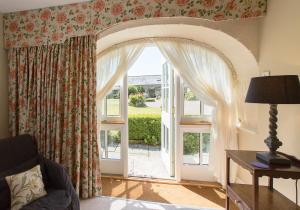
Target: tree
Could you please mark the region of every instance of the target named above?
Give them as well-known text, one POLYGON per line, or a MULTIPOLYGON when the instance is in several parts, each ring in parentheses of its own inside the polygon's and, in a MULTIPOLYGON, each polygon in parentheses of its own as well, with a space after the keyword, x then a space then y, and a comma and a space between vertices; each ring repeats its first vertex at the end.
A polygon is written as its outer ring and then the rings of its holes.
POLYGON ((138 90, 136 86, 130 85, 132 86, 128 86, 128 96, 137 94, 138 92, 138 90))
POLYGON ((143 86, 136 86, 137 88, 137 92, 142 94, 145 93, 145 90, 143 86))

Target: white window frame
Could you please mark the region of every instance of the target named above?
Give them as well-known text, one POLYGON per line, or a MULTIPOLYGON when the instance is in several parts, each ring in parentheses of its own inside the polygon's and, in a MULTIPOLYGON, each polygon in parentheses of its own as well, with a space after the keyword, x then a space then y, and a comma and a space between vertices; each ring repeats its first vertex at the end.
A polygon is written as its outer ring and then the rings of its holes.
POLYGON ((182 78, 176 73, 175 88, 175 96, 176 94, 175 101, 175 133, 176 131, 175 138, 175 152, 176 150, 175 156, 176 160, 175 171, 176 169, 175 178, 178 182, 182 180, 216 181, 212 171, 209 169, 209 165, 195 165, 183 164, 183 133, 186 132, 201 132, 199 133, 209 132, 211 133, 211 121, 204 121, 203 117, 202 119, 196 118, 183 118, 184 114, 184 84, 182 78))
POLYGON ((101 122, 104 122, 109 124, 110 122, 113 123, 117 122, 120 123, 125 123, 125 111, 126 107, 125 106, 126 102, 124 100, 125 97, 127 93, 125 85, 126 87, 127 85, 127 75, 125 75, 122 80, 121 78, 120 87, 120 104, 119 109, 120 115, 118 116, 107 116, 107 95, 102 101, 100 106, 104 106, 105 113, 102 112, 102 107, 101 108, 100 110, 101 114, 101 122), (126 91, 126 94, 125 93, 126 91))
MULTIPOLYGON (((128 92, 127 77, 126 73, 121 80, 120 89, 120 116, 115 117, 107 116, 106 113, 102 114, 102 107, 100 107, 100 121, 98 129, 98 137, 100 143, 101 130, 105 130, 106 132, 109 130, 117 130, 121 131, 121 138, 120 159, 108 159, 110 158, 102 159, 101 148, 99 148, 100 152, 101 169, 102 173, 121 175, 123 175, 125 178, 128 177, 128 118, 127 120, 128 111, 126 107, 128 99, 128 92)), ((102 100, 101 104, 102 106, 107 103, 102 100)), ((106 100, 106 96, 105 98, 104 100, 106 100)))
POLYGON ((121 125, 109 125, 103 124, 102 126, 101 124, 100 137, 99 137, 101 141, 101 131, 104 131, 105 133, 105 156, 103 159, 102 155, 102 151, 100 152, 101 156, 100 155, 101 160, 121 160, 122 156, 122 149, 123 135, 122 137, 123 131, 123 126, 121 125), (111 158, 108 157, 108 131, 119 131, 121 136, 120 143, 120 157, 119 159, 111 158))
POLYGON ((182 79, 180 79, 180 83, 179 98, 179 110, 180 122, 185 123, 191 123, 191 124, 199 122, 211 122, 211 116, 209 115, 204 115, 203 113, 204 109, 204 105, 203 100, 202 102, 200 98, 200 116, 189 116, 189 117, 184 115, 184 89, 185 85, 182 79))
MULTIPOLYGON (((182 160, 182 164, 185 165, 203 166, 207 166, 210 164, 202 164, 203 157, 202 145, 203 147, 203 133, 210 133, 211 135, 211 125, 206 125, 202 124, 204 125, 197 125, 199 126, 191 125, 181 125, 180 128, 180 137, 182 144, 182 149, 181 154, 182 152, 182 158, 184 155, 184 150, 183 152, 184 144, 184 139, 183 137, 184 133, 199 133, 200 135, 200 143, 199 160, 199 164, 188 163, 184 163, 183 158, 182 160)), ((210 142, 211 144, 211 141, 210 142)))
MULTIPOLYGON (((183 161, 183 133, 187 132, 196 133, 211 133, 211 126, 208 122, 207 124, 195 125, 191 124, 181 125, 178 126, 178 149, 177 151, 179 159, 178 162, 179 162, 178 169, 178 179, 180 180, 184 179, 185 180, 195 180, 204 181, 202 180, 211 181, 216 181, 215 177, 214 176, 213 171, 209 170, 209 163, 208 165, 196 164, 184 164, 183 161)), ((202 152, 202 150, 199 151, 202 152)))
POLYGON ((99 134, 99 138, 100 140, 101 130, 105 130, 107 137, 107 131, 112 130, 119 130, 121 133, 120 153, 120 159, 102 158, 102 152, 100 148, 100 150, 101 172, 105 174, 110 174, 123 175, 125 170, 127 171, 127 165, 124 165, 124 158, 125 160, 127 154, 126 147, 126 142, 128 142, 126 139, 126 126, 123 124, 102 124, 100 125, 99 134))

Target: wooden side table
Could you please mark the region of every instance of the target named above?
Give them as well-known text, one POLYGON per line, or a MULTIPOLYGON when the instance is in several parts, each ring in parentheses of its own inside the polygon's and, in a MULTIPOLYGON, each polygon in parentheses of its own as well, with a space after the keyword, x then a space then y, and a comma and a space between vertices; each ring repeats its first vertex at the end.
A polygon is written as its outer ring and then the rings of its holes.
POLYGON ((256 161, 256 151, 230 150, 226 150, 226 165, 227 185, 227 189, 226 210, 230 209, 229 205, 229 201, 232 200, 240 209, 245 210, 300 210, 298 206, 283 195, 273 188, 273 178, 296 179, 300 179, 300 168, 292 165, 291 167, 270 167, 267 169, 263 169, 252 166, 251 162, 256 161), (252 185, 240 184, 236 184, 230 183, 230 159, 245 169, 249 171, 252 176, 252 185), (264 176, 269 177, 269 182, 268 186, 259 186, 259 178, 264 176))

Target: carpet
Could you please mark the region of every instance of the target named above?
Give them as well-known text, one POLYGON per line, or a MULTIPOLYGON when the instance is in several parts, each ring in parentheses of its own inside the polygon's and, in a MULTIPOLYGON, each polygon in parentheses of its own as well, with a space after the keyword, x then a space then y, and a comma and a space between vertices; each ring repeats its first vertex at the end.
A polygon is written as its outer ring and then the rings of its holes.
POLYGON ((153 202, 137 200, 125 199, 121 198, 117 198, 102 196, 94 198, 90 199, 80 201, 81 210, 215 210, 217 209, 189 207, 178 205, 168 204, 153 202))

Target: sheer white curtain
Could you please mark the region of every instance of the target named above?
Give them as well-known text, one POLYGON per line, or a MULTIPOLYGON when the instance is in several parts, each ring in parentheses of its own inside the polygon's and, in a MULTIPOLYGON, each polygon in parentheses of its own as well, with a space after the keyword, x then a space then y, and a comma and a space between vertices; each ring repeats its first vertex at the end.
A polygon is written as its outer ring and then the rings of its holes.
POLYGON ((129 68, 131 67, 142 52, 145 46, 145 43, 128 43, 130 44, 122 45, 115 47, 109 48, 109 50, 101 53, 97 55, 97 103, 100 104, 100 102, 109 92, 118 81, 118 80, 122 78, 129 68))
POLYGON ((213 137, 211 146, 210 165, 216 177, 221 184, 225 186, 226 180, 225 167, 226 163, 225 152, 226 149, 237 149, 237 140, 236 125, 237 121, 236 116, 236 105, 232 75, 231 71, 226 63, 214 52, 199 45, 192 41, 181 39, 152 39, 166 58, 175 68, 179 74, 190 87, 196 93, 207 103, 215 107, 215 110, 213 126, 213 137))

